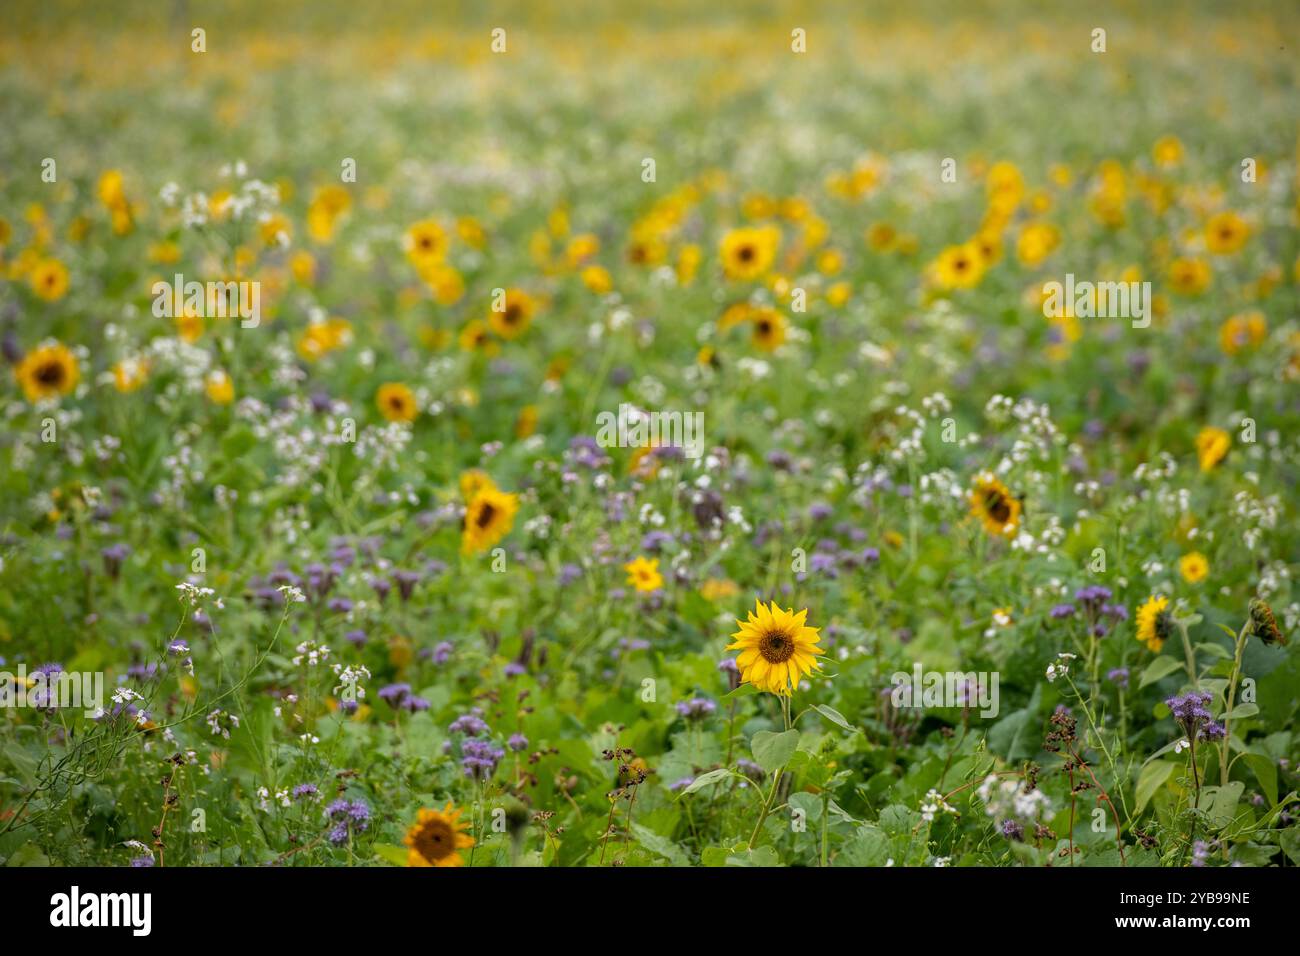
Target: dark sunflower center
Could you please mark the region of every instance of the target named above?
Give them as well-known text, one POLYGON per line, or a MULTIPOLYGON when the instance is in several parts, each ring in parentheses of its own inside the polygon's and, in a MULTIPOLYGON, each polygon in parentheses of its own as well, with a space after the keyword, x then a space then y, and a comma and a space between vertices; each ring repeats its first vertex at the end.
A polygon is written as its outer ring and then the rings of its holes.
POLYGON ((759 334, 766 337, 772 333, 772 323, 768 320, 760 320, 757 326, 759 334))
POLYGON ((1003 524, 1007 523, 1011 516, 1011 509, 1005 497, 999 491, 988 491, 985 496, 985 508, 988 514, 996 521, 1003 524))
POLYGON ((40 366, 36 373, 36 379, 43 385, 50 387, 59 387, 64 383, 66 376, 64 366, 58 362, 46 362, 40 366))
POLYGON ((414 841, 415 848, 425 859, 436 861, 449 856, 455 849, 452 832, 445 824, 438 822, 432 822, 425 825, 414 841))
POLYGON ((484 504, 480 510, 475 522, 478 528, 483 529, 488 527, 491 523, 495 515, 496 510, 492 504, 484 504))
POLYGON ((759 646, 761 654, 765 660, 772 664, 785 662, 794 654, 795 644, 791 636, 784 632, 769 632, 762 637, 759 646))
POLYGON ((518 305, 508 305, 504 313, 504 318, 507 323, 512 325, 517 323, 521 317, 521 312, 518 305))

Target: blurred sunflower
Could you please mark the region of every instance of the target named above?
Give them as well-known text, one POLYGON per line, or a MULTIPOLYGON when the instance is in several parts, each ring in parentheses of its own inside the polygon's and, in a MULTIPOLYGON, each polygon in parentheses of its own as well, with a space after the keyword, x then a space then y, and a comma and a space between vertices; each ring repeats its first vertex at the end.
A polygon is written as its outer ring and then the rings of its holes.
POLYGON ((1179 573, 1186 582, 1195 584, 1205 579, 1209 571, 1208 559, 1199 551, 1193 551, 1181 557, 1178 564, 1179 573))
POLYGON ((1010 537, 1016 533, 1022 510, 1021 503, 1000 480, 987 473, 975 479, 973 489, 969 497, 972 515, 979 518, 988 532, 993 535, 1010 537))
POLYGON ((412 422, 418 414, 418 408, 414 394, 410 388, 402 383, 389 382, 381 385, 376 393, 376 405, 383 416, 390 422, 412 422))
POLYGON ((1237 252, 1243 247, 1249 236, 1249 230, 1245 221, 1234 212, 1226 211, 1211 216, 1205 227, 1206 245, 1210 252, 1220 255, 1227 255, 1237 252))
POLYGON ((804 676, 821 667, 815 656, 824 653, 817 645, 820 639, 817 629, 804 624, 808 612, 806 608, 796 614, 792 609, 782 610, 774 601, 768 606, 757 600, 755 610, 749 612, 747 621, 736 620, 740 630, 732 635, 736 642, 727 646, 727 650, 741 650, 735 662, 740 669, 742 680, 781 696, 789 696, 804 676))
POLYGON ((70 393, 78 384, 80 376, 79 366, 75 355, 62 343, 50 342, 40 346, 28 353, 17 365, 15 375, 28 401, 33 402, 70 393))
POLYGON ((650 592, 660 589, 663 585, 663 579, 658 570, 658 559, 648 559, 643 556, 639 556, 632 561, 623 565, 623 569, 628 575, 627 583, 632 586, 639 592, 650 592))
POLYGON ((1214 468, 1226 455, 1231 445, 1231 438, 1227 432, 1216 427, 1208 426, 1199 431, 1195 441, 1201 471, 1208 471, 1214 468))
POLYGON ((449 238, 446 232, 436 221, 425 220, 416 223, 409 227, 403 239, 403 246, 409 260, 418 267, 425 267, 442 262, 446 255, 449 244, 449 238))
POLYGON ((780 245, 780 231, 774 226, 735 228, 724 235, 720 244, 720 253, 725 275, 730 279, 751 280, 759 278, 771 268, 780 245))
POLYGON ((518 508, 518 495, 504 492, 492 486, 479 489, 467 506, 462 534, 462 551, 466 554, 481 552, 491 547, 503 538, 512 528, 514 516, 518 508))
POLYGON ((68 270, 60 261, 50 258, 38 261, 29 276, 29 283, 34 293, 43 300, 51 302, 61 299, 66 293, 69 286, 68 270))
POLYGON ((931 265, 931 274, 936 284, 943 289, 970 288, 978 284, 983 276, 985 269, 978 247, 971 243, 945 247, 931 265))
POLYGON ((493 307, 489 313, 489 321, 494 331, 504 339, 513 339, 523 334, 527 329, 535 313, 537 306, 536 301, 524 291, 516 289, 507 289, 503 296, 500 309, 493 307))
POLYGON ((757 307, 750 312, 749 318, 752 323, 752 343, 763 351, 773 351, 786 340, 787 324, 785 317, 774 309, 767 307, 757 307))
POLYGON ((464 859, 459 851, 475 845, 475 839, 464 832, 468 827, 468 822, 459 819, 460 809, 455 809, 449 801, 442 810, 422 809, 418 812, 417 822, 410 827, 403 839, 403 844, 408 848, 407 867, 458 867, 464 865, 464 859))
POLYGON ((1220 327, 1219 338, 1221 350, 1227 355, 1232 356, 1245 349, 1253 349, 1262 343, 1267 336, 1267 323, 1262 313, 1257 311, 1232 315, 1220 327))

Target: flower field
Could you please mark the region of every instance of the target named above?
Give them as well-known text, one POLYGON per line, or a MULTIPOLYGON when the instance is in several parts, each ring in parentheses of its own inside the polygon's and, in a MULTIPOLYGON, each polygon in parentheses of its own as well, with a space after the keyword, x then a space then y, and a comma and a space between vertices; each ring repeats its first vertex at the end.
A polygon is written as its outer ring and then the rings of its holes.
POLYGON ((0 856, 7 866, 828 867, 1295 867, 1300 861, 1297 500, 1300 460, 1300 141, 1293 4, 940 4, 874 11, 861 4, 448 4, 238 3, 13 4, 0 47, 0 856))

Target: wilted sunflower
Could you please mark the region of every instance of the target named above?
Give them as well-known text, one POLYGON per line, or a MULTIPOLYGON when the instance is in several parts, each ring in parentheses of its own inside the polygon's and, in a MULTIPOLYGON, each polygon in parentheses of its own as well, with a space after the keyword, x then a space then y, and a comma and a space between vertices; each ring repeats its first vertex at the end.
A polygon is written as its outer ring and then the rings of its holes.
POLYGON ((489 311, 489 321, 494 331, 504 339, 514 339, 526 331, 536 310, 536 301, 525 292, 515 289, 507 289, 504 294, 500 309, 495 306, 489 311))
POLYGON ((658 570, 658 559, 648 559, 643 556, 639 556, 632 561, 624 565, 622 569, 628 573, 627 583, 631 585, 639 592, 652 592, 659 589, 663 586, 663 579, 658 570))
POLYGON ((411 422, 417 417, 418 409, 414 393, 406 384, 389 382, 381 385, 376 393, 376 404, 382 415, 390 422, 411 422))
POLYGON ((806 608, 796 614, 792 609, 783 610, 774 602, 767 606, 756 600, 756 609, 748 613, 748 621, 736 621, 740 630, 732 635, 736 642, 726 648, 741 651, 736 660, 743 681, 782 696, 790 695, 804 675, 821 667, 815 656, 825 652, 816 646, 820 639, 817 628, 807 627, 804 623, 808 612, 806 608))
POLYGON ((1169 601, 1167 597, 1152 595, 1139 609, 1137 615, 1137 640, 1144 643, 1153 653, 1159 653, 1164 643, 1170 636, 1173 625, 1172 619, 1167 609, 1169 601))
POLYGON ((30 351, 17 365, 15 375, 28 401, 33 402, 70 393, 78 383, 80 374, 77 359, 66 346, 57 342, 50 342, 30 351))
POLYGON ((1000 480, 987 473, 976 477, 973 489, 969 497, 972 515, 980 519, 989 533, 998 536, 1012 536, 1017 530, 1022 510, 1021 503, 1000 480))
POLYGON ((458 867, 464 865, 464 860, 459 851, 474 846, 476 840, 463 831, 468 828, 468 822, 459 820, 460 811, 448 802, 442 811, 421 808, 417 816, 417 822, 410 827, 403 839, 403 844, 408 848, 407 867, 458 867))
POLYGON ((720 253, 725 274, 729 279, 752 280, 761 277, 773 265, 780 242, 780 231, 774 226, 740 228, 729 231, 721 240, 720 253))
POLYGON ((1249 607, 1250 615, 1251 632, 1258 637, 1266 645, 1280 644, 1285 646, 1288 638, 1282 633, 1268 604, 1260 599, 1256 598, 1251 600, 1249 607))
POLYGON ((518 495, 500 491, 494 486, 479 488, 467 506, 462 533, 462 550, 466 555, 483 551, 500 541, 512 528, 514 516, 518 508, 518 495))

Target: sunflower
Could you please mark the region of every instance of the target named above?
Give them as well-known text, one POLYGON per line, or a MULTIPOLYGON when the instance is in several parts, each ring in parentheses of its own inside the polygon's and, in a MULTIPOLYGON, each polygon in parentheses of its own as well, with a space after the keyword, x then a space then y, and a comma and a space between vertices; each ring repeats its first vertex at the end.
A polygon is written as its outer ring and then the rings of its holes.
POLYGON ((1159 139, 1154 145, 1152 152, 1152 156, 1156 164, 1165 168, 1175 167, 1181 163, 1184 152, 1183 145, 1179 139, 1172 135, 1166 135, 1159 139))
POLYGON ((390 422, 411 422, 417 417, 418 409, 415 397, 411 389, 403 383, 388 382, 381 385, 376 393, 376 404, 382 415, 390 422))
POLYGON ((760 307, 752 310, 749 317, 753 326, 752 341, 755 346, 766 351, 773 351, 786 340, 787 323, 783 315, 775 310, 767 307, 760 307))
POLYGON ((986 269, 978 248, 973 242, 948 247, 942 251, 933 263, 931 269, 934 280, 942 289, 969 288, 979 283, 986 269))
POLYGON ((1174 291, 1182 295, 1199 295, 1209 287, 1212 277, 1209 265, 1203 259, 1183 257, 1178 257, 1170 265, 1168 271, 1169 282, 1174 291))
POLYGON ((496 489, 495 484, 487 473, 480 469, 474 468, 463 472, 459 478, 459 488, 463 499, 467 502, 472 501, 481 490, 488 489, 496 489))
POLYGON ((234 398, 233 382, 227 373, 221 370, 214 370, 207 375, 205 386, 205 390, 209 399, 217 404, 223 405, 230 404, 234 398))
POLYGON ((475 843, 474 838, 463 832, 468 826, 468 822, 459 820, 460 809, 454 809, 452 803, 448 802, 442 811, 422 809, 418 812, 417 822, 410 827, 403 839, 403 844, 408 848, 407 867, 456 867, 464 865, 464 859, 458 851, 472 847, 475 843))
POLYGON ((147 357, 129 357, 121 360, 113 366, 112 373, 114 386, 120 393, 130 393, 136 391, 146 383, 150 370, 150 363, 147 357))
POLYGON ((403 239, 403 246, 409 260, 417 266, 427 266, 439 263, 445 258, 449 243, 447 232, 437 222, 430 220, 424 220, 416 223, 409 227, 403 239))
POLYGON ((732 635, 736 641, 725 649, 740 649, 736 662, 741 671, 742 680, 779 695, 789 696, 803 675, 821 667, 815 656, 825 652, 816 646, 820 638, 817 628, 807 627, 804 623, 808 612, 806 608, 796 614, 792 609, 782 610, 774 601, 768 606, 756 600, 756 609, 749 613, 747 622, 737 621, 740 630, 732 635))
POLYGON ((1146 644, 1152 652, 1159 653, 1165 641, 1169 638, 1173 624, 1168 609, 1168 597, 1151 595, 1137 612, 1137 640, 1146 644))
POLYGON ((70 393, 78 383, 80 374, 77 359, 67 347, 57 342, 52 342, 40 346, 27 354, 17 365, 15 375, 28 401, 33 402, 70 393))
POLYGON ((515 289, 509 289, 505 291, 500 311, 494 306, 489 313, 489 321, 494 331, 504 339, 514 339, 526 331, 536 310, 536 301, 525 292, 515 289))
POLYGON ((1178 564, 1179 571, 1184 580, 1193 584, 1198 583, 1206 578, 1209 572, 1209 564, 1205 556, 1200 551, 1193 551, 1181 557, 1178 564))
POLYGON ((1211 253, 1222 255, 1227 255, 1239 251, 1245 243, 1249 235, 1249 230, 1245 221, 1235 213, 1226 210, 1213 216, 1208 221, 1205 228, 1206 244, 1211 253))
POLYGON ((1231 438, 1226 431, 1212 426, 1207 426, 1200 431, 1196 438, 1196 447, 1201 471, 1210 471, 1225 457, 1231 445, 1231 438))
POLYGON ((491 337, 487 324, 477 319, 471 319, 462 329, 458 336, 458 344, 463 351, 471 352, 480 351, 488 355, 495 354, 498 348, 497 344, 491 337))
POLYGON ((52 302, 61 299, 66 293, 69 286, 69 278, 67 269, 59 260, 48 258, 40 261, 36 264, 29 277, 29 282, 36 295, 46 301, 52 302))
POLYGON ((975 478, 974 487, 969 497, 972 515, 981 519, 986 529, 990 534, 1009 537, 1017 531, 1022 509, 1021 503, 1002 482, 987 473, 975 478))
POLYGON ((658 559, 648 559, 643 556, 639 556, 622 567, 628 574, 627 583, 633 586, 639 592, 653 592, 663 587, 663 579, 658 570, 658 559))
POLYGON ((1234 315, 1225 320, 1220 329, 1219 336, 1221 350, 1227 355, 1232 356, 1245 349, 1253 349, 1262 343, 1267 337, 1267 321, 1259 310, 1234 315))
POLYGON ((720 245, 720 253, 725 274, 729 279, 752 280, 761 277, 773 265, 780 243, 780 231, 774 226, 733 229, 723 236, 720 245))
POLYGON ((495 487, 485 487, 478 490, 467 506, 462 534, 462 552, 468 554, 484 551, 498 542, 510 531, 518 505, 517 495, 500 491, 495 487))

